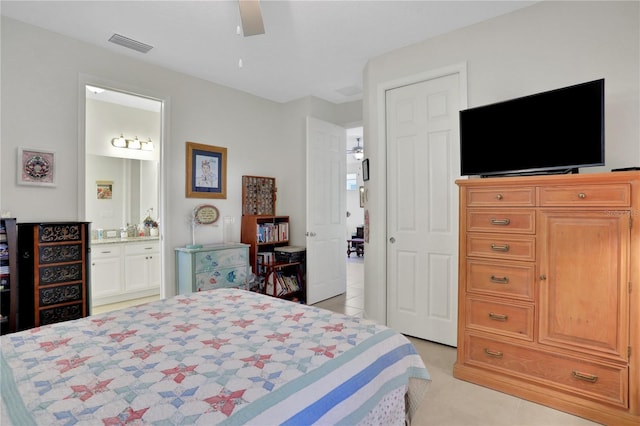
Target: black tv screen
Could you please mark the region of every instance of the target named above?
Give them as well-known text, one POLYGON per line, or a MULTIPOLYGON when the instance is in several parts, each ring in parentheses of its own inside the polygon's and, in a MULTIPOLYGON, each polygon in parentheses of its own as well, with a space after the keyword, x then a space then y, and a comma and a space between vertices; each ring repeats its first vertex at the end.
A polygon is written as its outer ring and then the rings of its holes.
POLYGON ((484 106, 472 108, 460 111, 460 140, 461 172, 462 176, 475 175, 481 176, 573 172, 578 167, 604 166, 604 79, 592 81, 484 106))

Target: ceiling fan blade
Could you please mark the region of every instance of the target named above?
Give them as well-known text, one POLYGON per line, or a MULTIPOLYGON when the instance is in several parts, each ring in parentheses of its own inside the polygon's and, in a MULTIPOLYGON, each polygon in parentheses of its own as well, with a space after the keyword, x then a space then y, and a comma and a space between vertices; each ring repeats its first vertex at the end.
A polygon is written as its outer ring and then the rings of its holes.
POLYGON ((239 5, 243 34, 246 37, 265 33, 259 0, 239 0, 239 5))

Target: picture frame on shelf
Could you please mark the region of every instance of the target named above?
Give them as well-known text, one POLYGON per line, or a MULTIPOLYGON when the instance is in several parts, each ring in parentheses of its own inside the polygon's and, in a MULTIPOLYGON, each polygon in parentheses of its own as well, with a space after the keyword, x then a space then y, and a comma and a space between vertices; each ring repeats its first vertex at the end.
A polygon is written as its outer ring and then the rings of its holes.
POLYGON ((226 199, 226 195, 227 179, 226 175, 227 167, 227 148, 214 146, 192 142, 186 142, 186 198, 205 198, 226 199))
POLYGON ((24 185, 54 187, 56 186, 56 155, 55 151, 41 149, 18 147, 17 158, 17 184, 24 185))

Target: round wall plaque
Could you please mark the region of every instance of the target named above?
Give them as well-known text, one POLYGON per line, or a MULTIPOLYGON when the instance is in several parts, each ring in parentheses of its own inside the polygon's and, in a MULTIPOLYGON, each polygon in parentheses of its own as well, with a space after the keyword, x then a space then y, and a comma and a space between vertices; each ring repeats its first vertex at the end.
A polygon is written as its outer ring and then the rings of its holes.
POLYGON ((210 225, 215 223, 219 218, 219 211, 215 206, 206 204, 198 206, 194 209, 194 219, 197 224, 202 225, 210 225))

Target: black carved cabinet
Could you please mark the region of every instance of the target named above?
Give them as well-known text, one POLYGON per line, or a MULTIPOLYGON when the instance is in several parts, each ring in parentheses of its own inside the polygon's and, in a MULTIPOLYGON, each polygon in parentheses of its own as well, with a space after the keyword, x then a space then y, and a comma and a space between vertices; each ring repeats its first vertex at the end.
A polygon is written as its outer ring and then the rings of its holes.
POLYGON ((18 241, 20 288, 20 306, 18 322, 19 330, 90 316, 90 282, 90 224, 86 222, 50 222, 46 223, 18 223, 18 241))

